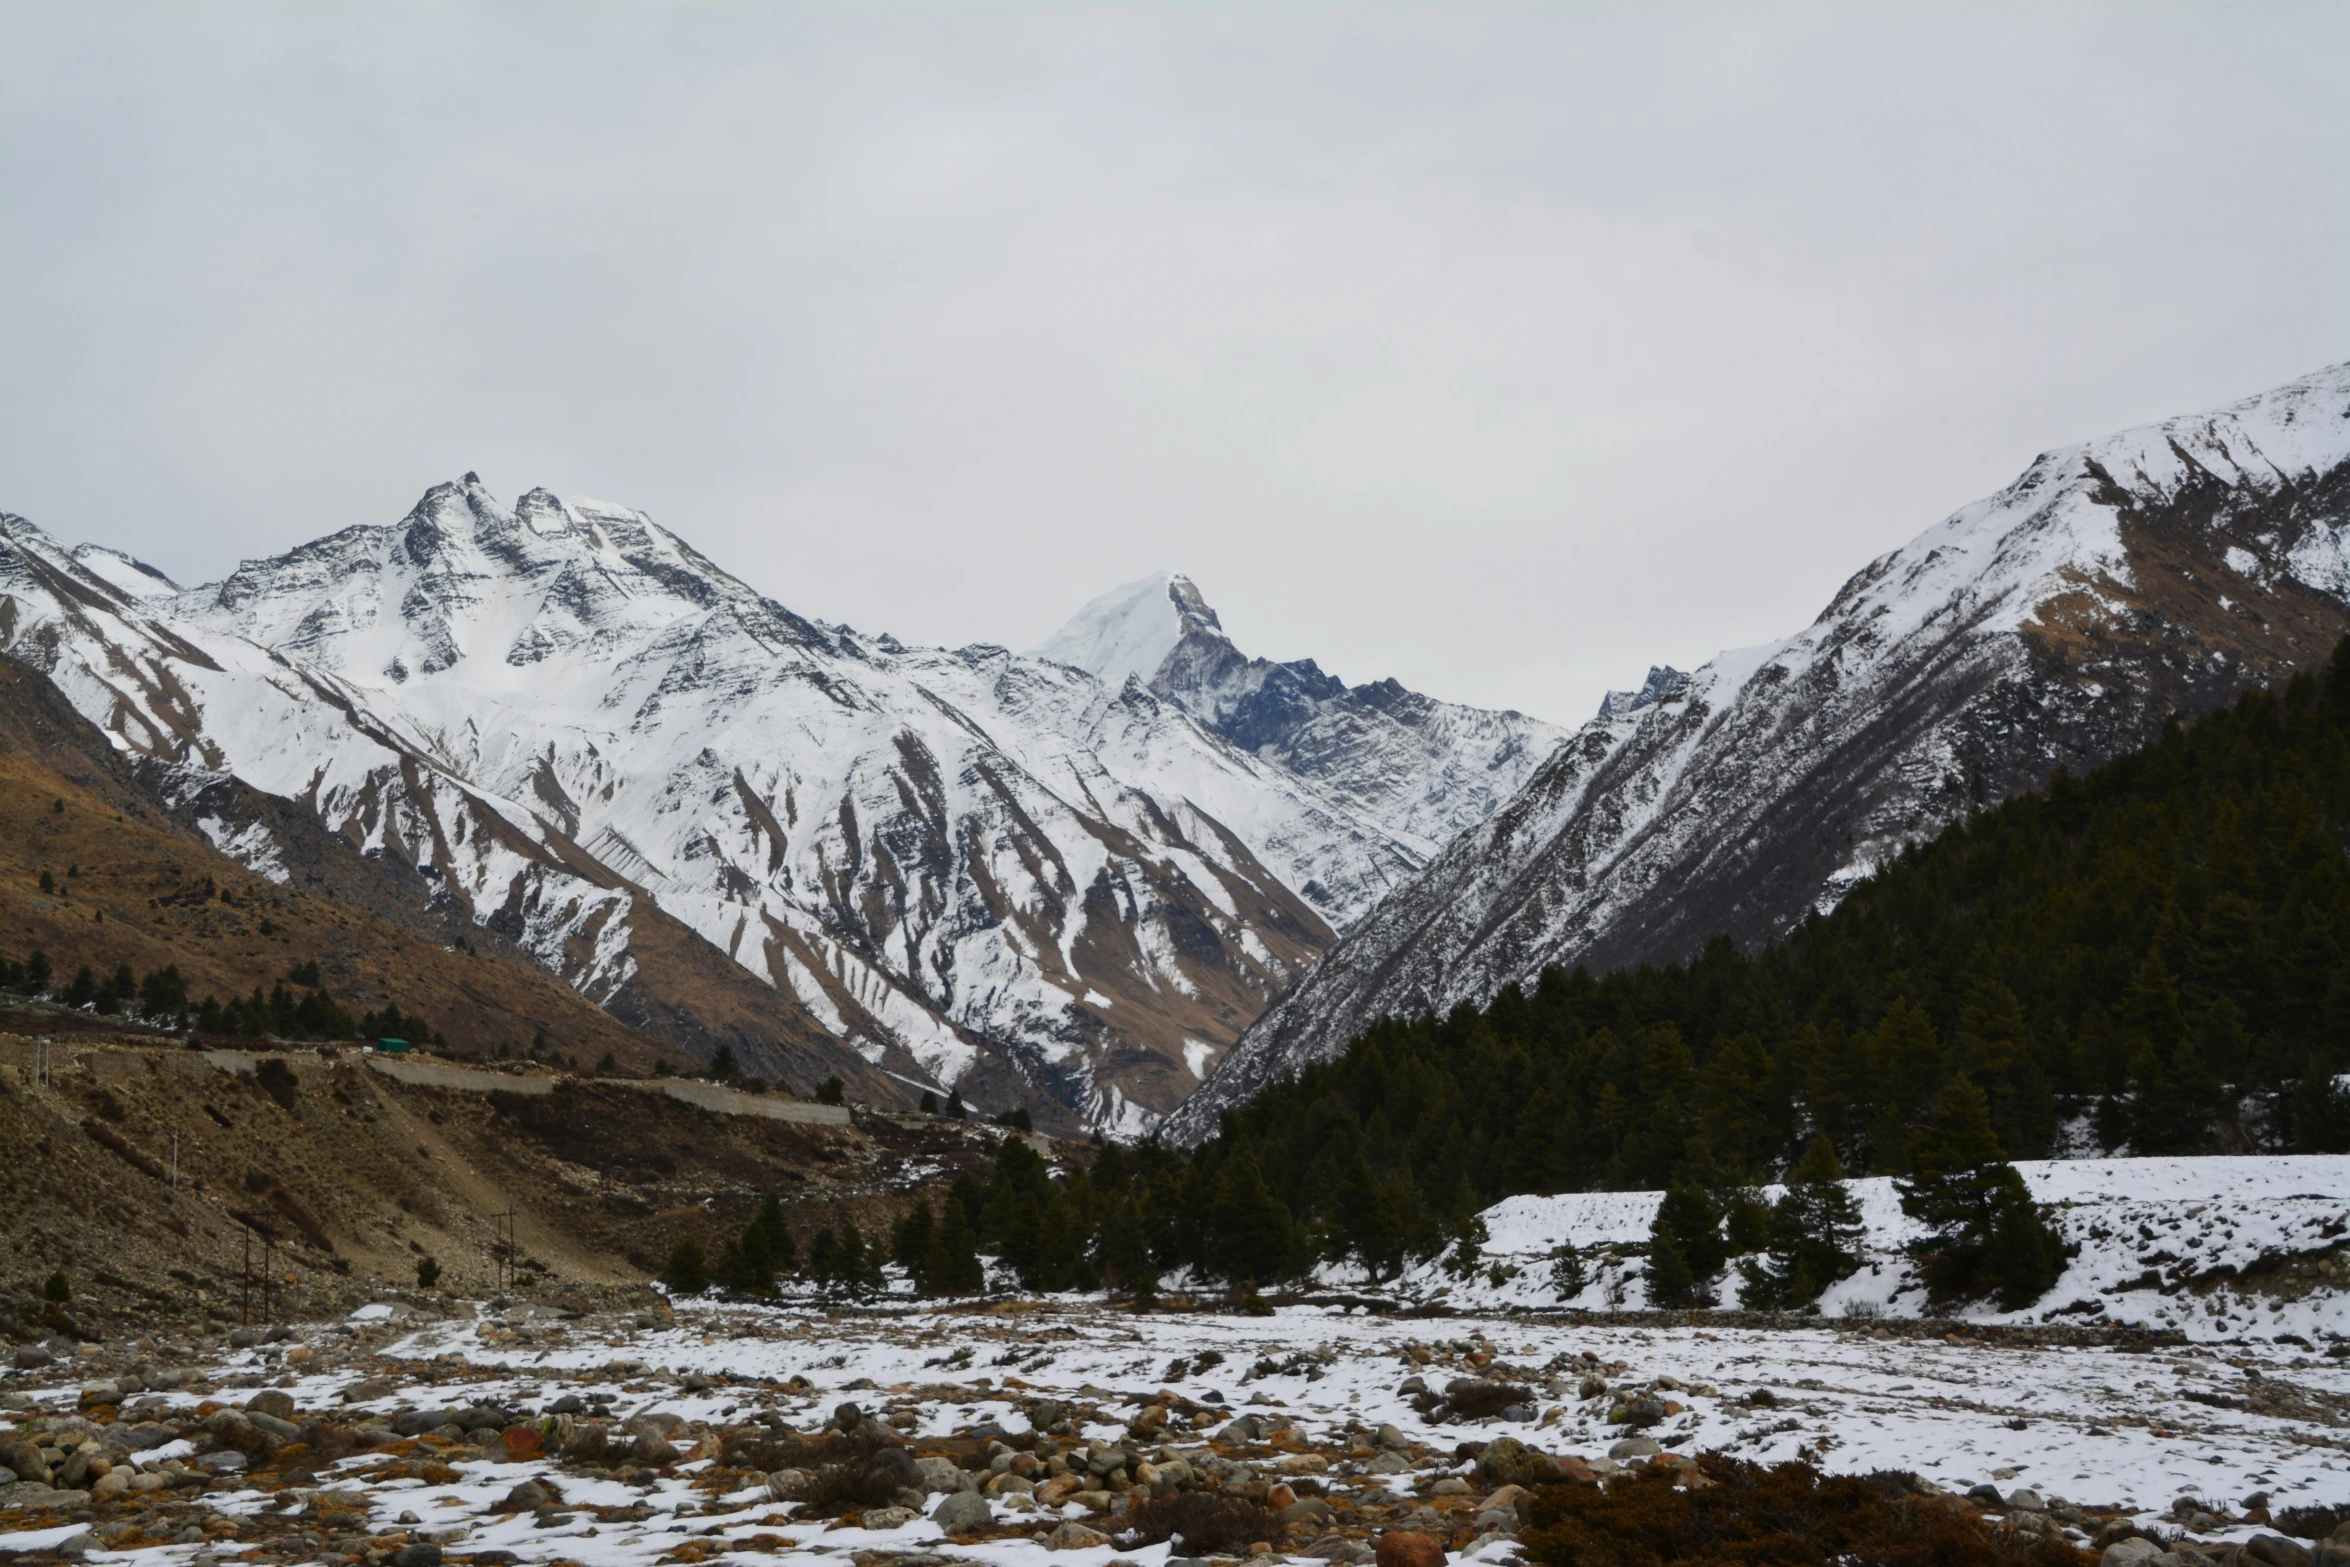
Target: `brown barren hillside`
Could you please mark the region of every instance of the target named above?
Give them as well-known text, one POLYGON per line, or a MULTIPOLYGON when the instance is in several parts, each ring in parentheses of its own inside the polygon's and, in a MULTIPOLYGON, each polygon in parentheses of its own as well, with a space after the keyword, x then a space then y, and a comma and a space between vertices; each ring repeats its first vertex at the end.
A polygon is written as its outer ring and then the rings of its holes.
POLYGON ((514 1240, 506 1281, 516 1288, 642 1284, 678 1241, 691 1236, 714 1254, 774 1194, 803 1245, 821 1228, 851 1222, 879 1237, 910 1202, 967 1169, 984 1175, 1000 1131, 972 1123, 860 1113, 851 1125, 810 1125, 706 1111, 638 1085, 516 1073, 510 1090, 479 1092, 396 1081, 351 1048, 253 1055, 83 1034, 49 1047, 45 1077, 34 1040, 0 1034, 0 1202, 7 1253, 0 1299, 0 1336, 22 1340, 59 1330, 104 1339, 158 1320, 235 1322, 330 1312, 418 1281, 417 1262, 435 1259, 441 1293, 480 1295, 499 1282, 500 1215, 514 1240), (66 1273, 75 1296, 62 1320, 49 1312, 41 1284, 56 1270, 66 1273))

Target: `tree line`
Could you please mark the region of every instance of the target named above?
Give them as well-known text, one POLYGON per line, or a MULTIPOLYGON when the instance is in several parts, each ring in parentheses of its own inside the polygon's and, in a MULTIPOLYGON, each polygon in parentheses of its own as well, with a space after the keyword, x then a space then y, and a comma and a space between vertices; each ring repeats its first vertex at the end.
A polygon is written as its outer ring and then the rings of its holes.
POLYGON ((2149 747, 1977 814, 1908 851, 1782 940, 1750 954, 1719 938, 1689 962, 1609 973, 1548 969, 1531 988, 1507 987, 1489 1005, 1373 1025, 1339 1059, 1312 1065, 1228 1115, 1184 1176, 1264 1185, 1279 1193, 1302 1252, 1390 1271, 1464 1233, 1464 1216, 1508 1194, 1609 1188, 1733 1193, 1787 1173, 1817 1140, 1851 1174, 1916 1175, 1937 1116, 1954 1092, 1980 1096, 1989 1149, 2003 1159, 2047 1155, 2067 1123, 2108 1150, 2169 1154, 2263 1150, 2350 1151, 2350 946, 2350 641, 2324 669, 2190 723, 2173 721, 2149 747))
POLYGON ((258 985, 245 997, 231 995, 226 1003, 209 994, 199 1001, 191 1000, 176 964, 136 975, 127 963, 106 976, 85 965, 60 984, 47 955, 36 948, 22 963, 0 956, 0 988, 108 1016, 119 1015, 162 1026, 230 1037, 331 1041, 396 1037, 418 1045, 446 1046, 446 1039, 423 1018, 390 1002, 353 1020, 326 990, 318 963, 312 960, 297 967, 282 980, 265 993, 258 985))

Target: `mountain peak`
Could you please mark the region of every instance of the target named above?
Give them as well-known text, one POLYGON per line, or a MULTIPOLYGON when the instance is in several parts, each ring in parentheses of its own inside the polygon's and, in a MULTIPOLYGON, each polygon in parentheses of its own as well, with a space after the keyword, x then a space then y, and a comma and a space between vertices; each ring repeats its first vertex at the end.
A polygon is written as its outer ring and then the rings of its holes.
POLYGON ((1607 692, 1600 706, 1598 716, 1602 720, 1627 717, 1679 694, 1688 685, 1688 675, 1667 665, 1651 666, 1643 685, 1636 690, 1607 692))
POLYGON ((1112 688, 1122 687, 1130 675, 1149 685, 1185 636, 1198 632, 1223 637, 1219 619, 1190 578, 1162 572, 1120 586, 1088 603, 1052 637, 1032 651, 1035 656, 1084 669, 1112 688))

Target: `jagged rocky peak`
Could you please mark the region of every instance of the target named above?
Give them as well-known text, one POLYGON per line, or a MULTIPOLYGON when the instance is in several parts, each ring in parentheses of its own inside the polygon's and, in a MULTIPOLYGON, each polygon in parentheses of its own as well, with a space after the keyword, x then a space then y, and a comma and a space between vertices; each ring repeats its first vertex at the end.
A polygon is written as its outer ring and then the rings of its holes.
POLYGON ((1114 687, 1133 680, 1186 711, 1230 742, 1321 786, 1380 823, 1424 857, 1497 808, 1563 740, 1566 731, 1521 714, 1442 702, 1411 690, 1392 678, 1351 687, 1309 658, 1285 661, 1251 657, 1235 646, 1195 583, 1187 577, 1164 572, 1120 587, 1091 602, 1036 653, 1087 670, 1114 687))
POLYGON ((1604 720, 1626 718, 1658 703, 1673 699, 1686 689, 1689 678, 1687 674, 1666 665, 1652 665, 1641 687, 1635 690, 1607 692, 1604 696, 1597 715, 1604 720))
POLYGON ((1150 686, 1184 637, 1200 633, 1222 638, 1221 622, 1191 579, 1162 572, 1123 585, 1087 603, 1060 631, 1034 650, 1034 655, 1083 669, 1114 690, 1133 677, 1150 686))

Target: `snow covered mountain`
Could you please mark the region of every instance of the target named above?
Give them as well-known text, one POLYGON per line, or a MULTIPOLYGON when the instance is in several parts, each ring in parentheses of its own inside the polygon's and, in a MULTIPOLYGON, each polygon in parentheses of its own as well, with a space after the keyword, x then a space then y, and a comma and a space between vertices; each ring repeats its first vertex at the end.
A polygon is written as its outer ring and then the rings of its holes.
POLYGON ((1309 660, 1280 663, 1244 656, 1225 635, 1218 617, 1189 578, 1161 573, 1126 585, 1089 603, 1035 655, 1084 669, 1115 689, 1131 680, 1175 702, 1232 743, 1328 790, 1426 857, 1509 800, 1568 735, 1566 730, 1513 711, 1494 711, 1438 701, 1408 690, 1390 679, 1350 688, 1309 660))
POLYGON ((1461 836, 1342 941, 1256 1024, 1168 1128, 1182 1140, 1212 1135, 1218 1112, 1307 1062, 1333 1056, 1374 1019, 1480 1001, 1554 963, 1605 968, 1685 958, 1717 932, 1751 945, 1780 935, 1908 844, 2065 766, 2080 771, 2152 739, 2171 714, 2211 708, 2328 656, 2350 623, 2350 365, 2339 365, 2232 406, 2044 454, 2007 488, 1960 511, 1851 578, 1812 625, 1780 643, 1724 654, 1687 677, 1656 669, 1640 694, 1618 694, 1499 811, 1461 836))
MULTIPOLYGON (((434 488, 396 525, 353 527, 185 593, 113 551, 66 551, 22 518, 0 518, 0 646, 41 668, 126 749, 173 764, 182 796, 225 774, 302 805, 354 846, 401 864, 470 917, 628 1019, 807 1087, 837 1039, 914 1092, 958 1086, 980 1106, 1026 1102, 1060 1119, 1136 1132, 1180 1101, 1248 1022, 1425 850, 1340 794, 1227 742, 1175 701, 1000 648, 918 649, 803 619, 759 595, 638 512, 531 491, 508 510, 473 477, 434 488)), ((216 822, 214 838, 251 864, 291 875, 264 819, 216 822)))

